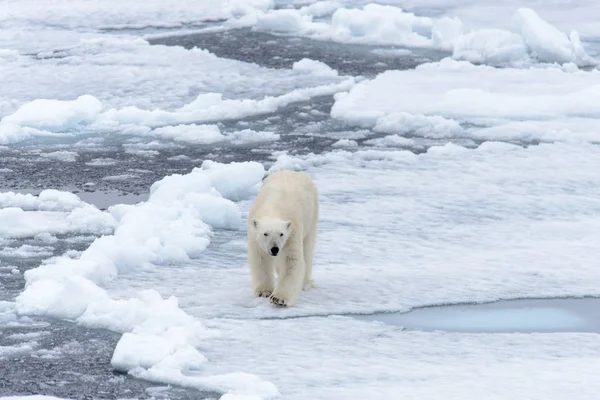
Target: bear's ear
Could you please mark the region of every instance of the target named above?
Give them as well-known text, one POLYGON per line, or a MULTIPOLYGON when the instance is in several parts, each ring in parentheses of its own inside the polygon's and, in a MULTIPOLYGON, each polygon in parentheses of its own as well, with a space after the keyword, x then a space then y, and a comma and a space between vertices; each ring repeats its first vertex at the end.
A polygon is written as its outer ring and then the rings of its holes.
POLYGON ((252 221, 254 228, 258 228, 258 221, 255 219, 252 220, 252 221))
POLYGON ((291 221, 286 221, 286 224, 285 225, 288 232, 290 231, 292 223, 291 221))

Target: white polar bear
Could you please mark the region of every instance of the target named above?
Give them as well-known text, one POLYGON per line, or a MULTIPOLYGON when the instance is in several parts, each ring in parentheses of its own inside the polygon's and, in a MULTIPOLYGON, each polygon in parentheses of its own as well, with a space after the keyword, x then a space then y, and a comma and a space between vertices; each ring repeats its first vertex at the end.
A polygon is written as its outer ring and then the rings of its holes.
POLYGON ((317 187, 308 175, 294 171, 277 171, 266 179, 250 211, 248 221, 248 260, 252 277, 252 287, 255 295, 269 297, 273 304, 284 306, 293 306, 302 289, 306 290, 314 286, 311 278, 319 212, 317 187), (277 285, 274 285, 274 271, 277 271, 277 285))

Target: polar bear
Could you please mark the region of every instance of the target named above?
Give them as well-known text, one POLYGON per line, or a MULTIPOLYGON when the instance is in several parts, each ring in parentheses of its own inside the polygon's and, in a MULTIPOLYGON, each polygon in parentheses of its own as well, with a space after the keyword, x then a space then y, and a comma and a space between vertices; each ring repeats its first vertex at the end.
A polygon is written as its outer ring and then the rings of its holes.
POLYGON ((295 304, 301 291, 306 290, 314 286, 311 276, 319 213, 318 191, 316 186, 309 176, 304 173, 284 170, 273 173, 265 181, 251 208, 248 219, 248 261, 252 278, 252 289, 257 297, 269 297, 272 303, 281 306, 291 306, 295 304), (277 272, 277 285, 274 284, 274 272, 277 272))

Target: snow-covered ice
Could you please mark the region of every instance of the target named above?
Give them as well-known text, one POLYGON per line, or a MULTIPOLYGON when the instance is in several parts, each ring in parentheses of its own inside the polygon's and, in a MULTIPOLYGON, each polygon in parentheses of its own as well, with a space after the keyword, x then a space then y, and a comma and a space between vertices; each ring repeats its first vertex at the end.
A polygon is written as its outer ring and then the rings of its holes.
POLYGON ((410 134, 427 137, 452 137, 461 136, 489 140, 509 140, 580 141, 597 142, 599 137, 595 128, 600 112, 598 97, 600 93, 600 71, 565 71, 557 67, 517 69, 509 68, 499 69, 488 66, 477 66, 470 63, 445 59, 438 63, 424 64, 413 70, 384 72, 373 79, 360 82, 347 93, 338 94, 331 115, 353 125, 372 128, 376 131, 394 134, 410 134))
MULTIPOLYGON (((555 143, 524 148, 503 143, 490 142, 472 150, 453 145, 433 148, 419 156, 407 151, 369 150, 354 152, 338 151, 320 156, 293 157, 282 155, 272 169, 289 168, 305 170, 315 178, 321 193, 322 215, 315 272, 316 289, 303 293, 297 308, 276 309, 263 299, 253 299, 249 286, 243 233, 220 235, 224 242, 211 251, 210 247, 192 264, 125 276, 112 283, 110 288, 125 297, 150 284, 164 295, 176 294, 182 308, 222 334, 202 342, 203 356, 216 361, 204 364, 203 373, 226 373, 237 370, 251 371, 275 384, 284 398, 362 398, 372 396, 391 398, 409 394, 434 398, 441 390, 452 400, 492 392, 491 398, 520 397, 536 397, 540 393, 537 385, 520 384, 507 389, 496 380, 499 373, 506 379, 516 379, 532 370, 547 383, 542 395, 568 396, 571 389, 560 384, 561 368, 572 368, 569 380, 583 388, 581 396, 592 396, 598 385, 590 369, 600 353, 597 335, 579 333, 531 335, 490 335, 411 332, 358 320, 346 314, 404 311, 423 305, 495 300, 505 298, 599 295, 600 275, 595 267, 594 244, 598 239, 600 207, 595 199, 600 183, 596 171, 599 149, 595 145, 555 143), (472 376, 475 370, 480 372, 468 387, 455 378, 472 376), (212 290, 199 292, 197 282, 201 282, 212 290), (511 361, 517 354, 527 360, 516 364, 511 361), (556 349, 551 355, 545 349, 556 349)), ((247 212, 251 202, 243 200, 240 206, 247 212)))

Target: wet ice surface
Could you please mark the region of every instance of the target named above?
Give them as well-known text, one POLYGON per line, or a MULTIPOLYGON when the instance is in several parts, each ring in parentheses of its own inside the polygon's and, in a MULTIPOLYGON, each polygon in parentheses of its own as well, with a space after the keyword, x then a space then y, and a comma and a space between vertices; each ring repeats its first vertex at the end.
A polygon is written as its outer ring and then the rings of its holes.
POLYGON ((379 321, 398 326, 410 330, 433 331, 486 333, 494 333, 587 332, 600 333, 600 299, 531 299, 504 301, 483 304, 434 306, 415 309, 407 313, 368 315, 357 316, 360 320, 373 321, 379 321))

